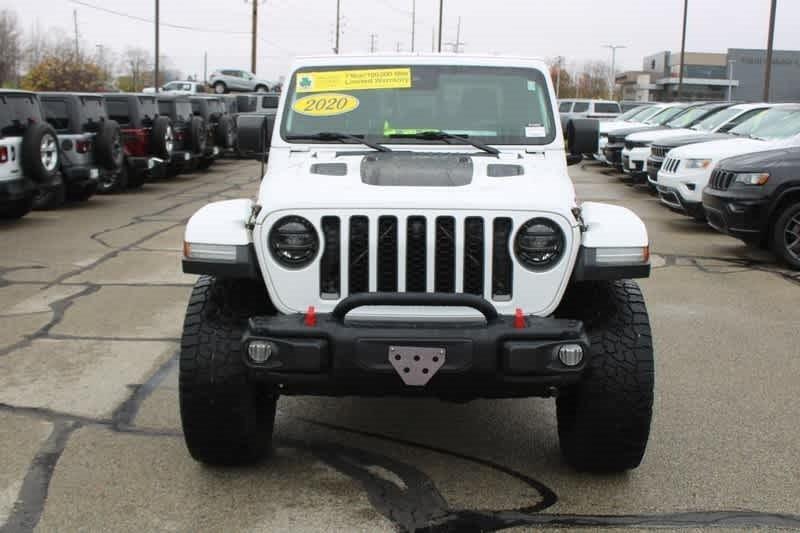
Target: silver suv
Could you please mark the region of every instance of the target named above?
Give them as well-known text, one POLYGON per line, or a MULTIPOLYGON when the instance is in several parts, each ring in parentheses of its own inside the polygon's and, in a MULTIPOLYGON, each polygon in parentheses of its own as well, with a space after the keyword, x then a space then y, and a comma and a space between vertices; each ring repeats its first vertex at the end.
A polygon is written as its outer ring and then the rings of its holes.
POLYGON ((209 78, 208 84, 212 87, 215 93, 222 94, 233 91, 258 92, 267 92, 277 83, 258 78, 252 72, 241 70, 225 69, 213 72, 209 78))

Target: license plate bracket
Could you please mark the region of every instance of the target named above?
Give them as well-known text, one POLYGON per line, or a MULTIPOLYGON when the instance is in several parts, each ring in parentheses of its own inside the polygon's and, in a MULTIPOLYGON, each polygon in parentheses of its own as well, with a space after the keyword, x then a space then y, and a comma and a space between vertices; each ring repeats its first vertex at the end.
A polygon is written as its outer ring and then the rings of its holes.
POLYGON ((446 359, 446 352, 445 348, 429 347, 397 346, 390 346, 388 352, 388 360, 405 384, 409 386, 425 386, 444 364, 446 359))

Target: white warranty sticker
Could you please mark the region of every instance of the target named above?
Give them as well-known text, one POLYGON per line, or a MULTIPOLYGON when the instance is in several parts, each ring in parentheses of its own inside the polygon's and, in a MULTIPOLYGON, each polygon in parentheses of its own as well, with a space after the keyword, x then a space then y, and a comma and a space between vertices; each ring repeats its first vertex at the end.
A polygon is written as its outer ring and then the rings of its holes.
POLYGON ((546 137, 546 131, 545 127, 537 124, 533 124, 525 127, 525 136, 530 138, 532 137, 537 138, 546 137))

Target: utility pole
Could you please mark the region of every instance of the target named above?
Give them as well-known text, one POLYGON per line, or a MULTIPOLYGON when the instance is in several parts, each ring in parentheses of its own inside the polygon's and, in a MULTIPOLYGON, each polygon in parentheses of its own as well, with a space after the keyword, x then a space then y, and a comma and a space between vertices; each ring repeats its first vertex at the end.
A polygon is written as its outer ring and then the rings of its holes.
POLYGON ((432 32, 431 47, 431 51, 432 53, 435 52, 436 48, 435 49, 436 33, 435 28, 436 27, 432 26, 432 32))
POLYGON ((159 24, 160 9, 159 4, 159 0, 155 0, 155 46, 154 79, 154 88, 157 93, 160 86, 159 81, 159 59, 160 55, 159 32, 160 31, 159 24))
POLYGON ((74 26, 75 54, 76 61, 80 61, 79 42, 78 24, 77 17, 77 11, 75 8, 73 11, 74 26))
POLYGON ((257 65, 257 33, 258 11, 258 4, 260 0, 252 0, 252 31, 251 54, 251 70, 254 75, 256 73, 257 65))
POLYGON ((445 43, 453 48, 453 52, 457 54, 461 52, 461 45, 466 43, 460 42, 460 38, 461 18, 459 15, 458 20, 457 27, 456 42, 451 42, 445 43))
POLYGON ((728 100, 730 103, 733 99, 732 100, 733 78, 733 66, 736 61, 734 60, 728 60, 729 70, 729 79, 728 96, 728 100))
POLYGON ((370 36, 370 53, 375 53, 376 49, 376 42, 377 34, 375 33, 371 33, 370 36))
POLYGON ((415 38, 416 16, 416 0, 412 0, 412 16, 411 39, 411 52, 414 53, 415 51, 415 38))
POLYGON ((336 0, 336 11, 335 34, 335 38, 334 53, 339 55, 340 51, 340 8, 341 0, 336 0))
POLYGON ((774 35, 776 8, 777 0, 771 0, 771 6, 768 39, 766 59, 763 101, 768 103, 770 100, 770 93, 771 77, 774 35))
POLYGON ((685 47, 687 23, 688 5, 688 0, 684 0, 683 28, 682 31, 682 42, 681 46, 680 63, 679 80, 677 94, 678 101, 682 98, 683 82, 684 75, 685 47))
POLYGON ((400 53, 401 51, 401 43, 400 41, 396 41, 396 50, 395 48, 396 53, 400 53))
POLYGON ((204 53, 204 71, 203 82, 206 83, 208 79, 207 74, 207 67, 208 63, 207 60, 208 55, 206 50, 204 53))
POLYGON ((556 94, 557 98, 559 98, 560 90, 560 84, 562 65, 563 60, 563 56, 558 56, 557 58, 558 62, 557 71, 556 90, 556 94))
POLYGON ((438 44, 438 52, 441 53, 442 51, 442 38, 443 16, 443 0, 439 0, 439 21, 438 44))
POLYGON ((615 64, 616 50, 621 49, 628 48, 624 45, 610 45, 603 45, 603 47, 610 49, 612 54, 611 63, 611 67, 609 85, 609 89, 612 99, 613 95, 615 86, 615 64))

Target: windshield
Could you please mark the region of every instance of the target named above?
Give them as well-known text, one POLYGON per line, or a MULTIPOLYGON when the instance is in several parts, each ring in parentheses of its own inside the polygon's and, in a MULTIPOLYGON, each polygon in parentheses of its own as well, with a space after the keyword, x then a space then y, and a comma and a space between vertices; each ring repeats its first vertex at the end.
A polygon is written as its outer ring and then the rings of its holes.
POLYGON ((42 121, 41 111, 33 95, 16 94, 0 96, 0 127, 0 135, 7 136, 18 136, 23 134, 26 127, 29 123, 42 121))
POLYGON ((712 111, 706 107, 696 107, 690 109, 667 122, 666 125, 671 128, 686 128, 690 126, 700 118, 712 111))
POLYGON ((691 129, 704 132, 710 132, 715 130, 739 114, 742 111, 732 108, 726 108, 707 117, 691 127, 691 129))
POLYGON ((752 137, 757 139, 770 140, 782 139, 800 134, 800 109, 796 108, 787 109, 775 108, 762 113, 731 130, 732 134, 752 137))
POLYGON ((685 111, 685 108, 680 106, 676 107, 672 107, 664 109, 649 118, 643 121, 647 124, 652 125, 662 125, 671 120, 672 118, 685 111))
POLYGON ((549 144, 556 136, 548 90, 544 75, 536 69, 467 66, 411 65, 396 67, 353 67, 311 68, 296 72, 289 85, 281 132, 282 137, 331 132, 361 136, 379 143, 443 143, 441 137, 422 140, 410 136, 432 130, 468 137, 473 140, 490 144, 549 144))
POLYGON ((643 106, 641 107, 637 107, 629 110, 619 116, 618 119, 619 120, 627 121, 625 120, 631 120, 638 115, 642 114, 646 111, 650 110, 653 106, 643 106))

